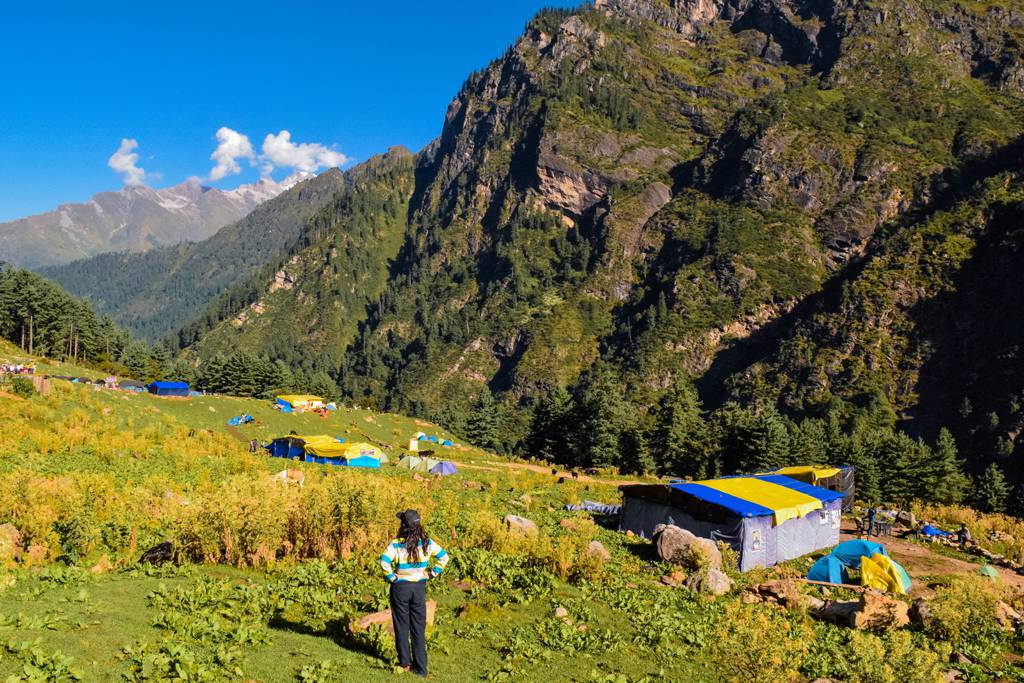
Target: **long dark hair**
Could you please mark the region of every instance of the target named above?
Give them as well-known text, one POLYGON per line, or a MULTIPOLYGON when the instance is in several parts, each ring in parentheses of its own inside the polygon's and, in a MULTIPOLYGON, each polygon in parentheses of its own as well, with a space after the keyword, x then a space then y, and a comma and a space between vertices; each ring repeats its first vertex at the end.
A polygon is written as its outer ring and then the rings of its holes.
POLYGON ((430 538, 420 522, 411 526, 403 519, 400 524, 400 528, 398 534, 398 539, 405 539, 405 550, 410 557, 415 555, 421 542, 425 553, 430 542, 430 538))

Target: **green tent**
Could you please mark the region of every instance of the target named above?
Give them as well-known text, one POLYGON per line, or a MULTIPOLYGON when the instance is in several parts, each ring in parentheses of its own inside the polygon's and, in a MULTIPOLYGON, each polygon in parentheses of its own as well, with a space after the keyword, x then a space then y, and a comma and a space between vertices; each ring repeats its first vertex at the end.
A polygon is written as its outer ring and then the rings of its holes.
POLYGON ((411 455, 406 455, 398 462, 398 466, 418 472, 428 473, 434 466, 438 465, 440 461, 430 458, 411 455))

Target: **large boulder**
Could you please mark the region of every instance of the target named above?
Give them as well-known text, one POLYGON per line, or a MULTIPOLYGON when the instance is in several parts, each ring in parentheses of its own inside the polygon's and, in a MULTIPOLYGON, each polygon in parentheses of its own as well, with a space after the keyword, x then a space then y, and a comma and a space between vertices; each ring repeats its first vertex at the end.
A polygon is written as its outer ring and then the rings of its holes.
POLYGON ((910 623, 909 608, 906 603, 874 590, 866 590, 858 601, 839 601, 827 603, 818 613, 820 617, 837 624, 865 630, 877 631, 903 627, 910 623))
POLYGON ((673 525, 658 525, 655 530, 654 541, 658 554, 663 560, 681 565, 692 571, 699 570, 722 570, 722 558, 721 553, 716 544, 709 539, 698 537, 689 531, 673 525))
POLYGON ((687 588, 694 592, 703 593, 718 596, 726 595, 733 588, 734 582, 722 571, 715 569, 711 569, 704 572, 698 572, 691 575, 686 584, 687 588))
MULTIPOLYGON (((366 615, 350 624, 350 629, 352 633, 357 633, 365 631, 376 625, 383 626, 393 637, 394 633, 391 610, 386 610, 366 615)), ((426 604, 427 611, 426 616, 426 620, 428 627, 434 624, 437 603, 433 600, 428 600, 426 604)))
POLYGON ((588 554, 605 562, 611 561, 611 554, 600 541, 594 540, 588 544, 588 554))
POLYGON ((510 514, 504 518, 504 522, 510 531, 512 531, 528 535, 532 535, 537 534, 539 530, 536 523, 526 518, 510 514))

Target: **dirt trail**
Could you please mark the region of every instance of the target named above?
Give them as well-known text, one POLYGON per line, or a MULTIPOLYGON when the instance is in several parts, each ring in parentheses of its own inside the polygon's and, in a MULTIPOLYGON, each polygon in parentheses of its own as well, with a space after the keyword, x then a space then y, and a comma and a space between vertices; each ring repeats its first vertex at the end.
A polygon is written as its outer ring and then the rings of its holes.
MULTIPOLYGON (((573 479, 572 472, 551 467, 526 463, 516 463, 487 461, 485 465, 472 464, 455 462, 456 466, 461 468, 478 469, 493 471, 502 471, 502 469, 512 469, 525 470, 542 474, 546 474, 554 478, 565 477, 567 481, 573 479), (557 474, 551 474, 553 469, 558 469, 557 474)), ((618 486, 623 485, 643 483, 636 481, 599 478, 587 475, 579 474, 574 481, 604 484, 618 486)))
MULTIPOLYGON (((892 536, 883 536, 869 539, 883 544, 892 558, 903 566, 915 581, 911 595, 915 597, 932 593, 917 577, 954 575, 961 574, 976 574, 983 564, 967 561, 935 552, 925 543, 911 541, 892 536)), ((995 567, 1005 584, 1024 589, 1024 576, 1003 568, 995 567)), ((843 528, 840 539, 844 541, 859 538, 852 529, 843 528)))
POLYGON ((248 446, 250 443, 250 438, 246 436, 236 427, 231 425, 227 425, 226 428, 227 432, 234 438, 248 446))

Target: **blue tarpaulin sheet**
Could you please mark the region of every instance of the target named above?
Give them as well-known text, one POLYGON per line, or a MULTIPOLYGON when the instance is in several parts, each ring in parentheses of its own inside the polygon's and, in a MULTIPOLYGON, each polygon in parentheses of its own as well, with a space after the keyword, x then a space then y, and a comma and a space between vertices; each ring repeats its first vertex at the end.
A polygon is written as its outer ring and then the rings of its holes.
POLYGON ((671 487, 700 499, 719 505, 742 517, 770 516, 774 514, 773 510, 764 506, 733 496, 703 485, 694 483, 673 483, 671 487))

